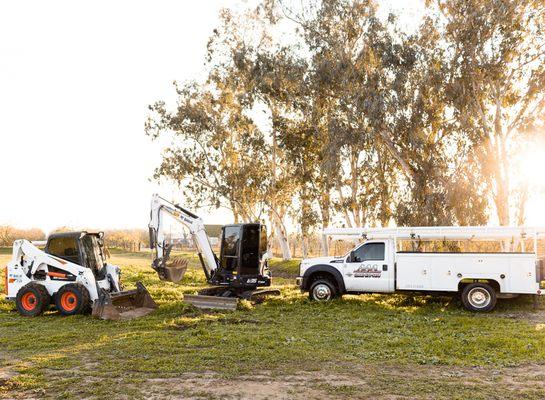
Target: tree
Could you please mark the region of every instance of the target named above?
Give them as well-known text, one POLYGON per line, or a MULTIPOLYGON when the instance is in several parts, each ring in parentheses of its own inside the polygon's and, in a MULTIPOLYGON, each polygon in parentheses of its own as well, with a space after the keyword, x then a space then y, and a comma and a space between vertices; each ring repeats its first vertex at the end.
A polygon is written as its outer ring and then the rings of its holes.
POLYGON ((25 229, 21 229, 8 225, 0 225, 0 246, 12 246, 14 241, 20 239, 25 239, 31 241, 39 241, 45 239, 45 233, 41 230, 37 228, 25 229))
MULTIPOLYGON (((448 94, 457 124, 472 144, 472 155, 479 163, 487 183, 500 225, 508 225, 514 222, 514 216, 523 210, 527 196, 516 194, 528 189, 513 187, 512 181, 516 168, 514 157, 515 151, 520 150, 520 143, 537 134, 536 124, 540 123, 545 104, 545 33, 543 29, 545 9, 542 1, 523 0, 508 2, 497 0, 440 0, 435 3, 445 19, 443 39, 447 44, 449 68, 448 94)), ((524 221, 519 218, 518 224, 524 221)))
POLYGON ((266 162, 263 158, 265 143, 263 135, 250 118, 244 115, 243 109, 231 86, 199 85, 194 82, 183 86, 177 86, 178 105, 175 111, 168 110, 164 102, 158 102, 150 108, 156 115, 146 123, 146 131, 154 139, 168 134, 173 134, 173 144, 164 151, 162 163, 155 173, 156 178, 167 177, 178 184, 187 203, 195 207, 207 206, 228 208, 233 212, 236 222, 240 219, 247 222, 259 220, 261 210, 265 195, 265 186, 268 180, 266 162))
MULTIPOLYGON (((376 4, 372 1, 335 0, 326 2, 318 2, 298 13, 285 7, 285 15, 301 27, 310 56, 308 103, 311 110, 306 116, 314 124, 324 148, 312 147, 320 152, 318 168, 326 178, 324 184, 319 190, 329 198, 333 188, 335 197, 333 203, 348 225, 381 224, 386 226, 393 217, 400 224, 430 225, 455 223, 458 216, 474 221, 482 221, 484 207, 478 196, 467 189, 468 182, 458 182, 456 170, 465 160, 463 146, 451 146, 457 132, 448 125, 445 93, 444 51, 439 43, 441 39, 434 20, 428 18, 416 34, 408 36, 398 28, 394 15, 382 22, 376 15, 376 4), (471 201, 457 202, 461 190, 471 197, 471 201)), ((470 179, 470 183, 477 183, 479 179, 470 179)), ((321 200, 322 205, 330 202, 321 200)))

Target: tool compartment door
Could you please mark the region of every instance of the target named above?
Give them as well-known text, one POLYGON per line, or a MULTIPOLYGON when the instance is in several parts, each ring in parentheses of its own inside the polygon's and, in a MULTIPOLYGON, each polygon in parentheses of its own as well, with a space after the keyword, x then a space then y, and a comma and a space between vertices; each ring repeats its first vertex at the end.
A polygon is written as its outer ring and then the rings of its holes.
POLYGON ((422 253, 407 253, 399 252, 397 253, 396 270, 396 277, 397 289, 404 290, 429 290, 431 283, 431 266, 432 258, 422 253))

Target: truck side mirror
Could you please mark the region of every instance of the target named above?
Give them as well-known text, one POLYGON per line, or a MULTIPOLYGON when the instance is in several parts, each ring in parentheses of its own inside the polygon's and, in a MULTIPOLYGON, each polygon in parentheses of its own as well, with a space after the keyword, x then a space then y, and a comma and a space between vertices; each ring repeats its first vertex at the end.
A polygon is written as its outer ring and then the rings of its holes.
POLYGON ((348 262, 355 262, 355 257, 356 259, 355 253, 355 252, 356 251, 352 250, 349 255, 348 262))

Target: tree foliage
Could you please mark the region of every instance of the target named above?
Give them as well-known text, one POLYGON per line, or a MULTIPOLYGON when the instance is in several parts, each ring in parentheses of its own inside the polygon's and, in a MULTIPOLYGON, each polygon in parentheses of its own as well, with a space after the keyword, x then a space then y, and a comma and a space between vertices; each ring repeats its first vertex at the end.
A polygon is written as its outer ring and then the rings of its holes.
POLYGON ((39 241, 45 239, 45 233, 41 230, 37 228, 26 229, 22 229, 18 228, 8 225, 0 225, 0 246, 5 247, 12 246, 14 241, 20 239, 24 239, 32 241, 39 241))
POLYGON ((415 30, 402 29, 396 15, 380 16, 378 3, 372 0, 340 0, 295 2, 268 0, 239 14, 225 9, 207 47, 206 81, 175 84, 178 98, 175 108, 161 101, 153 105, 145 130, 154 139, 168 135, 172 140, 155 175, 178 183, 185 198, 194 206, 226 207, 232 211, 236 220, 268 220, 289 259, 285 221, 291 217, 305 241, 313 229, 336 223, 352 226, 373 225, 417 225, 484 224, 495 209, 501 225, 512 221, 513 208, 517 209, 518 223, 522 223, 528 186, 513 187, 513 154, 528 137, 537 134, 545 101, 544 68, 543 5, 541 1, 461 0, 427 1, 428 11, 415 30))

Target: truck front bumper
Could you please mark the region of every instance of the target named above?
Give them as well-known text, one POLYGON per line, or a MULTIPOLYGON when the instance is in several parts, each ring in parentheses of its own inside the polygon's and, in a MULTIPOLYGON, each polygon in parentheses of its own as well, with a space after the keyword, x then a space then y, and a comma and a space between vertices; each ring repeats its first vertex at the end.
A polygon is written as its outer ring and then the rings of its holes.
POLYGON ((299 287, 301 287, 303 280, 303 278, 301 277, 297 277, 296 280, 296 285, 299 287))

